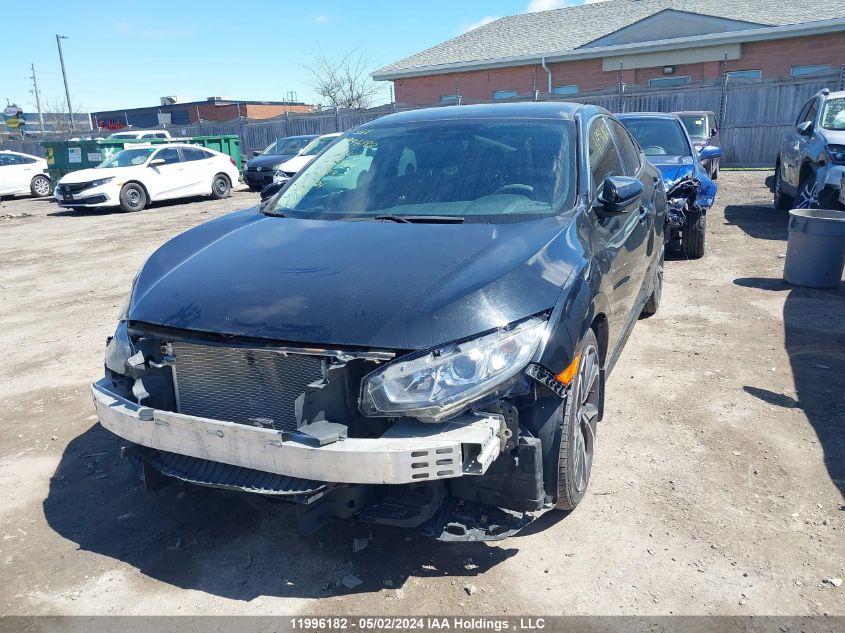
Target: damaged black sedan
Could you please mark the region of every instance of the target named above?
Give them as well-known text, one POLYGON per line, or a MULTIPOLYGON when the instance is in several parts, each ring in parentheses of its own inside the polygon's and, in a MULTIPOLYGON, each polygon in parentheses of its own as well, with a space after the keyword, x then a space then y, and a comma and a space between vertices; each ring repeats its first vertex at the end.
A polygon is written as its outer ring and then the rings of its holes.
POLYGON ((389 115, 342 135, 261 208, 235 212, 189 230, 160 247, 140 269, 116 331, 107 344, 105 377, 92 386, 100 424, 130 442, 124 450, 151 489, 176 480, 282 498, 297 504, 300 528, 309 533, 333 516, 412 528, 442 540, 499 539, 520 530, 545 508, 573 509, 584 496, 589 482, 598 422, 603 416, 605 382, 639 316, 656 311, 661 295, 666 200, 660 176, 615 117, 595 106, 533 103, 438 108, 389 115))

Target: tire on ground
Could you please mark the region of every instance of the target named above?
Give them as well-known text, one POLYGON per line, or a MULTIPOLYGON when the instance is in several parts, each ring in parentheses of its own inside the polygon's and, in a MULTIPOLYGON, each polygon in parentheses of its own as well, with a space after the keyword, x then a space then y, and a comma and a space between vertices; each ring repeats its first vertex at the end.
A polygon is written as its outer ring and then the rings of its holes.
POLYGON ((214 199, 223 199, 229 197, 231 190, 231 183, 227 175, 222 173, 217 173, 212 180, 212 188, 211 197, 214 199))
POLYGON ((701 258, 704 254, 705 244, 706 215, 696 210, 687 210, 685 220, 681 232, 681 238, 682 248, 688 258, 693 259, 701 258))
POLYGON ((45 197, 52 193, 52 185, 50 180, 47 176, 41 175, 37 175, 31 180, 30 191, 33 197, 45 197))
POLYGON ((135 182, 129 182, 121 188, 119 196, 120 209, 125 212, 133 212, 143 210, 146 206, 148 201, 146 192, 140 184, 135 182))

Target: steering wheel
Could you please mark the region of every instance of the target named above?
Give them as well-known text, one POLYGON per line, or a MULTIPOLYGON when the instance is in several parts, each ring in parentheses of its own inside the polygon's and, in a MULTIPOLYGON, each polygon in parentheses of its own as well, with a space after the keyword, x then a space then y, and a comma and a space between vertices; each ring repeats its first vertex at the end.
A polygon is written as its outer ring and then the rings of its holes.
POLYGON ((511 192, 522 192, 533 193, 534 189, 533 187, 525 184, 514 183, 503 186, 495 190, 492 195, 501 194, 511 192))

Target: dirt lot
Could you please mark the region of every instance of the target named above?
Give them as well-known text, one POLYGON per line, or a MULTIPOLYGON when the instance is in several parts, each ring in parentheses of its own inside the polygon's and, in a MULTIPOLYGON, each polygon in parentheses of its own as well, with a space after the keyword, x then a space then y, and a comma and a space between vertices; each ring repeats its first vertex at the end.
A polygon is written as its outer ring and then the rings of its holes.
POLYGON ((97 425, 87 384, 100 376, 104 341, 114 328, 117 310, 138 267, 155 247, 187 227, 255 202, 257 194, 237 193, 228 201, 162 205, 137 214, 64 212, 47 201, 17 199, 0 204, 0 491, 0 612, 7 614, 279 614, 283 613, 652 614, 845 614, 845 589, 824 581, 845 576, 845 288, 830 293, 789 288, 780 281, 786 244, 786 213, 772 211, 763 172, 722 172, 717 206, 708 218, 708 254, 700 261, 668 261, 663 304, 657 316, 639 322, 609 383, 607 417, 600 430, 590 495, 570 516, 548 514, 524 534, 495 545, 435 543, 392 529, 338 523, 307 539, 298 535, 292 508, 250 496, 181 486, 146 494, 118 453, 121 441, 97 425), (336 583, 350 573, 364 582, 351 591, 336 583), (370 537, 367 549, 352 552, 353 537, 370 537))

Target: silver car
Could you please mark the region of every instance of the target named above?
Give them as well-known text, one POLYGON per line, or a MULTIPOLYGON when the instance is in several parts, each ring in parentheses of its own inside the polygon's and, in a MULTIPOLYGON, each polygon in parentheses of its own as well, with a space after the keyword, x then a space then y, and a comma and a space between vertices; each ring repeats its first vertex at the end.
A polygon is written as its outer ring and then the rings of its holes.
POLYGON ((779 209, 794 208, 836 207, 842 179, 845 174, 845 91, 834 92, 824 89, 811 98, 800 111, 793 129, 785 134, 777 157, 774 181, 774 206, 779 209))

